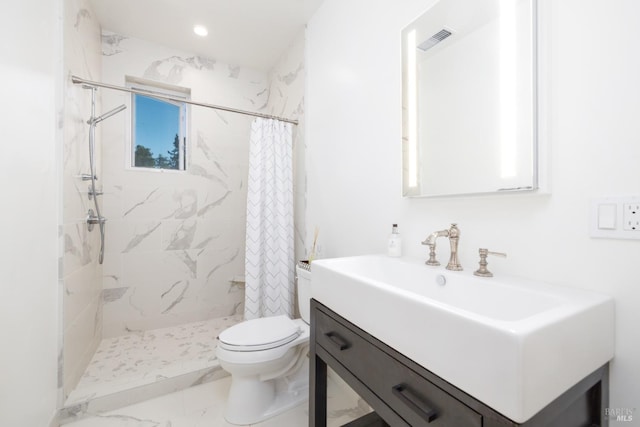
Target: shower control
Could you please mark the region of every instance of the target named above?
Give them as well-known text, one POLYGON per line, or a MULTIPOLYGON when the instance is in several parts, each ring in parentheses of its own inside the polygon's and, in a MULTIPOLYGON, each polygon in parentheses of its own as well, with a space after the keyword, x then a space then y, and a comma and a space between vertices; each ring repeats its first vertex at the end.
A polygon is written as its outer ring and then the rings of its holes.
POLYGON ((101 191, 95 191, 93 190, 93 186, 90 185, 88 188, 88 199, 91 200, 94 196, 98 196, 103 195, 103 192, 101 191))
POLYGON ((97 176, 89 174, 81 174, 80 176, 83 181, 89 181, 93 179, 96 180, 98 179, 97 176))
POLYGON ((86 221, 88 225, 88 231, 90 231, 91 232, 96 224, 104 225, 106 221, 106 218, 99 216, 96 215, 93 209, 89 209, 86 221))

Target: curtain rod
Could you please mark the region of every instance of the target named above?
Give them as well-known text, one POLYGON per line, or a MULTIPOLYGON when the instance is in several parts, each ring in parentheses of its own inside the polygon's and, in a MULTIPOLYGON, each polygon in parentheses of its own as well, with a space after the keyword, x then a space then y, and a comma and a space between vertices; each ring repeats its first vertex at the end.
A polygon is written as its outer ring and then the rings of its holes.
POLYGON ((87 80, 73 75, 71 78, 74 84, 81 84, 132 93, 151 97, 161 99, 190 104, 229 112, 270 119, 274 119, 295 125, 298 125, 298 121, 286 118, 260 113, 237 109, 205 103, 198 102, 168 95, 163 95, 152 92, 141 90, 128 88, 104 83, 87 80))

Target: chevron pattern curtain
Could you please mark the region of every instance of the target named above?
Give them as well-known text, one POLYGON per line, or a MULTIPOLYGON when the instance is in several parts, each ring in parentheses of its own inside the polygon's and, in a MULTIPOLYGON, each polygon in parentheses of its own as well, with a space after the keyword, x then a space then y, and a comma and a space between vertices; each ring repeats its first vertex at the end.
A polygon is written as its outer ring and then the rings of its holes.
POLYGON ((250 141, 246 233, 245 278, 245 320, 283 314, 292 317, 294 304, 294 251, 292 125, 277 120, 257 118, 252 123, 250 141))

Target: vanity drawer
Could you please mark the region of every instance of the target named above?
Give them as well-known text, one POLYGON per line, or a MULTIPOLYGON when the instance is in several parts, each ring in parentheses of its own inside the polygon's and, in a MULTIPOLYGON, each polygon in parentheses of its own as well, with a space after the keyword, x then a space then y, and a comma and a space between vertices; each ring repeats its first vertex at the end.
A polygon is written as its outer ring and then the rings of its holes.
POLYGON ((453 427, 482 426, 482 416, 465 405, 372 343, 356 332, 331 317, 320 309, 315 309, 316 342, 337 360, 411 426, 449 426, 453 427))

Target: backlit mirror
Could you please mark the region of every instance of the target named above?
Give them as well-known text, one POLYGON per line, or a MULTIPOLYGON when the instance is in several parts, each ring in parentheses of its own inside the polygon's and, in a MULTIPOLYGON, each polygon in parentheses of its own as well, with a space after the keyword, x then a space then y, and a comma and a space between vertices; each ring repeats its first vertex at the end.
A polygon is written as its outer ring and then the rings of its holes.
POLYGON ((438 0, 421 16, 402 31, 403 79, 403 195, 408 196, 435 196, 536 190, 537 186, 537 87, 536 0, 438 0))

